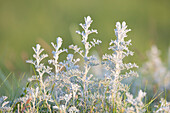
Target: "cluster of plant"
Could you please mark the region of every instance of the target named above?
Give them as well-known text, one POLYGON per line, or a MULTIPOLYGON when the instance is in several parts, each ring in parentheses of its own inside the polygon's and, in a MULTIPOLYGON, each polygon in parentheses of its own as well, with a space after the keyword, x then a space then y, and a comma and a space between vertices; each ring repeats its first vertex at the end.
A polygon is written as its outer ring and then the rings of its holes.
MULTIPOLYGON (((156 45, 154 45, 150 48, 152 49, 147 52, 148 61, 144 63, 140 70, 142 78, 142 82, 143 84, 147 84, 147 89, 151 92, 153 92, 153 94, 149 93, 152 95, 156 93, 158 91, 156 90, 165 91, 167 92, 167 94, 170 92, 170 49, 169 47, 168 56, 168 63, 163 62, 160 57, 160 49, 159 51, 156 45), (148 80, 152 80, 150 81, 148 83, 148 80)), ((166 98, 170 99, 170 96, 168 95, 166 97, 166 98)))
MULTIPOLYGON (((89 55, 91 48, 99 45, 102 41, 94 39, 93 38, 90 42, 88 38, 90 34, 94 33, 98 34, 97 30, 92 29, 90 30, 89 28, 92 22, 91 17, 87 16, 89 17, 85 17, 85 24, 80 24, 83 30, 84 31, 78 31, 76 32, 82 36, 82 43, 84 46, 84 48, 80 48, 76 45, 70 45, 69 48, 74 50, 74 54, 78 53, 80 58, 76 58, 73 54, 68 54, 65 61, 59 62, 59 55, 64 52, 68 52, 68 49, 63 49, 61 48, 63 41, 59 36, 56 40, 56 44, 51 43, 54 48, 54 52, 52 50, 53 58, 48 60, 49 65, 44 65, 43 60, 49 55, 41 53, 44 51, 38 43, 33 49, 35 53, 33 56, 35 60, 27 60, 27 63, 34 65, 35 71, 35 75, 28 79, 29 85, 23 92, 23 94, 12 102, 10 101, 4 101, 8 98, 6 96, 0 97, 0 111, 5 112, 26 112, 30 113, 39 112, 58 112, 63 113, 70 112, 68 113, 86 112, 90 113, 94 112, 97 113, 102 112, 109 113, 107 112, 130 113, 140 113, 147 112, 150 103, 143 103, 143 99, 146 95, 146 92, 139 90, 138 95, 134 97, 129 91, 130 89, 130 85, 124 83, 121 81, 133 76, 138 77, 138 73, 132 69, 139 67, 134 63, 124 63, 124 58, 130 55, 132 56, 134 53, 128 49, 128 46, 131 45, 131 40, 126 41, 125 39, 127 36, 127 32, 131 31, 127 26, 125 22, 122 23, 118 22, 116 24, 115 34, 117 39, 111 40, 109 48, 114 53, 110 54, 104 54, 102 58, 101 64, 98 59, 93 55, 89 55), (107 73, 100 79, 98 78, 90 72, 91 68, 98 65, 102 65, 105 69, 107 73), (79 66, 80 59, 82 60, 83 66, 79 66)), ((170 103, 163 99, 161 99, 160 103, 155 110, 155 112, 170 112, 170 103)))

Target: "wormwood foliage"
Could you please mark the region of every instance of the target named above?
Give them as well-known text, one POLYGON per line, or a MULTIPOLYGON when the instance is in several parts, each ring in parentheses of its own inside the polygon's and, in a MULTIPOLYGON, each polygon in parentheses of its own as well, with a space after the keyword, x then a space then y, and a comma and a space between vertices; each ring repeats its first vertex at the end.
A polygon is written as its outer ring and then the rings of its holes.
MULTIPOLYGON (((148 60, 148 61, 144 63, 141 69, 142 74, 149 75, 151 75, 147 77, 151 77, 152 80, 153 78, 153 83, 151 82, 148 84, 150 88, 154 89, 153 88, 151 84, 155 84, 157 88, 158 86, 159 88, 159 89, 163 90, 165 89, 170 90, 170 69, 169 71, 168 66, 166 67, 164 62, 161 60, 160 56, 160 52, 157 47, 158 46, 154 45, 151 48, 151 50, 147 52, 148 60)), ((150 79, 148 78, 147 78, 145 79, 150 79)), ((170 55, 170 52, 169 53, 170 55)))
MULTIPOLYGON (((65 60, 61 62, 58 61, 60 55, 64 52, 68 53, 68 49, 62 49, 63 40, 59 36, 56 40, 56 44, 52 42, 51 44, 54 49, 52 52, 54 58, 48 60, 49 65, 44 65, 43 60, 48 58, 48 54, 43 54, 44 49, 38 44, 33 48, 34 52, 33 56, 34 60, 28 60, 25 62, 32 64, 36 70, 35 75, 28 79, 30 85, 24 90, 24 94, 20 97, 14 100, 13 102, 5 101, 7 99, 6 95, 0 98, 0 110, 3 112, 26 112, 30 113, 39 112, 48 112, 73 113, 81 112, 83 113, 102 112, 109 113, 107 112, 137 113, 141 113, 146 111, 145 105, 142 101, 147 94, 141 90, 138 93, 137 97, 134 97, 129 91, 130 86, 127 84, 123 84, 121 81, 132 76, 138 76, 138 73, 133 70, 133 68, 139 68, 135 63, 124 63, 124 58, 130 55, 132 56, 133 52, 128 49, 128 46, 131 45, 131 40, 126 41, 127 33, 132 30, 126 28, 128 27, 125 22, 121 23, 117 21, 115 31, 116 39, 111 41, 108 49, 113 51, 111 55, 107 54, 103 55, 103 60, 101 64, 99 62, 97 58, 93 55, 89 55, 90 49, 103 42, 96 39, 92 39, 89 42, 89 35, 93 33, 98 34, 97 30, 91 29, 89 28, 93 21, 90 16, 85 17, 85 23, 80 25, 84 31, 76 31, 77 34, 81 35, 84 48, 81 48, 76 45, 70 45, 69 49, 75 50, 73 55, 69 53, 65 60), (96 76, 89 72, 91 68, 98 65, 102 65, 108 71, 104 76, 103 74, 103 79, 97 79, 96 76), (82 67, 78 66, 81 58, 84 66, 82 67), (79 58, 74 58, 74 55, 75 54, 79 54, 79 58)), ((158 107, 158 113, 165 107, 169 110, 169 103, 167 105, 165 100, 161 99, 164 104, 161 104, 161 108, 158 107)))

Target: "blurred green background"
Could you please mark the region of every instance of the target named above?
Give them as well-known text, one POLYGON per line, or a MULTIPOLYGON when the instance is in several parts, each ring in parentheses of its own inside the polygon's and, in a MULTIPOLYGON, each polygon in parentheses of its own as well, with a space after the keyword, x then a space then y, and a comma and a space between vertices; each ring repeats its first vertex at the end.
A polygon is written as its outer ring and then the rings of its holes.
POLYGON ((80 36, 75 33, 76 30, 83 30, 77 25, 84 22, 84 17, 90 15, 94 21, 91 28, 96 28, 100 34, 92 35, 92 36, 103 41, 101 45, 96 48, 100 57, 107 51, 108 45, 111 39, 115 39, 114 30, 116 21, 127 21, 128 27, 132 29, 132 32, 128 33, 128 39, 132 39, 133 46, 130 48, 135 51, 135 55, 132 60, 141 66, 142 62, 146 60, 146 50, 150 49, 152 44, 156 44, 161 51, 162 58, 165 62, 167 59, 167 52, 170 45, 170 0, 0 0, 0 70, 6 75, 8 75, 10 71, 18 75, 25 72, 30 72, 31 66, 25 63, 25 60, 31 58, 33 53, 32 48, 36 43, 40 43, 45 49, 47 53, 51 54, 52 48, 49 42, 54 42, 58 36, 62 37, 64 41, 63 47, 67 48, 71 43, 78 44, 80 36))

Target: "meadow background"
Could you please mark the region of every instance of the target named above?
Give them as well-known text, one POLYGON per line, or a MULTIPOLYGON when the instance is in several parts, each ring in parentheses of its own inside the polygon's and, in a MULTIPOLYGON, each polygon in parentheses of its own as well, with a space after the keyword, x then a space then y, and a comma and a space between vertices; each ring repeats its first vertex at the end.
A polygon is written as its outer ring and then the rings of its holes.
MULTIPOLYGON (((9 76, 5 82, 9 82, 9 84, 13 84, 12 82, 16 83, 15 80, 19 84, 20 82, 25 83, 26 79, 19 80, 26 75, 31 77, 31 66, 24 61, 30 59, 33 53, 32 48, 37 43, 41 44, 48 54, 51 54, 52 48, 49 42, 55 42, 56 38, 59 36, 63 38, 63 47, 68 48, 69 45, 73 43, 74 44, 80 45, 80 36, 75 33, 76 30, 81 30, 78 24, 83 22, 83 17, 90 15, 94 21, 92 27, 97 29, 99 33, 96 35, 91 35, 96 38, 102 40, 102 44, 96 47, 95 52, 97 51, 100 57, 107 51, 108 45, 111 39, 115 39, 114 31, 115 25, 117 21, 126 21, 128 25, 128 28, 132 29, 132 32, 128 33, 128 39, 132 39, 133 46, 129 47, 135 52, 135 55, 127 60, 135 62, 141 67, 143 62, 147 61, 146 51, 150 49, 153 44, 157 45, 159 50, 161 50, 161 57, 164 62, 167 62, 168 50, 169 45, 170 47, 170 20, 169 22, 170 14, 170 1, 168 0, 0 0, 0 74, 1 76, 0 81, 1 89, 0 96, 7 93, 12 91, 16 92, 14 87, 2 84, 6 76, 9 76), (2 89, 7 89, 6 87, 12 88, 6 92, 2 91, 2 89)), ((60 61, 66 58, 65 57, 61 57, 60 61)))

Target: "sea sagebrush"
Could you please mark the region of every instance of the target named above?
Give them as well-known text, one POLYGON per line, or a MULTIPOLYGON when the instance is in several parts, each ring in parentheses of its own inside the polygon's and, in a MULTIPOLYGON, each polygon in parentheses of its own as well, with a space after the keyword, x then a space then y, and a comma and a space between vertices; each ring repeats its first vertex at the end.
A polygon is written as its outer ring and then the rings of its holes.
POLYGON ((140 90, 136 98, 129 92, 130 86, 121 82, 132 76, 138 76, 137 72, 132 70, 132 68, 139 68, 135 63, 124 63, 124 58, 130 55, 132 56, 134 53, 128 49, 128 46, 131 45, 131 40, 126 41, 127 32, 131 31, 127 26, 125 22, 117 22, 115 32, 117 39, 111 40, 110 45, 108 49, 113 51, 112 55, 107 54, 103 55, 103 60, 101 64, 95 55, 91 55, 89 54, 92 47, 98 45, 103 41, 93 39, 89 42, 89 35, 93 33, 98 34, 97 30, 89 29, 93 21, 89 15, 85 19, 85 23, 80 25, 84 31, 75 31, 82 36, 82 41, 81 41, 85 48, 81 48, 76 45, 70 45, 69 48, 75 51, 73 55, 69 53, 64 61, 61 62, 58 60, 61 53, 69 51, 66 49, 61 49, 63 41, 59 36, 56 40, 56 44, 51 43, 54 48, 52 52, 54 58, 48 60, 49 65, 45 65, 43 62, 44 59, 48 58, 48 54, 43 54, 44 49, 38 44, 33 48, 34 52, 35 52, 33 56, 34 60, 27 60, 27 63, 33 64, 35 72, 34 75, 30 78, 28 80, 30 84, 24 91, 24 94, 10 103, 9 101, 5 102, 6 97, 4 96, 0 98, 0 110, 3 112, 26 112, 30 113, 39 112, 54 112, 67 113, 65 112, 74 113, 80 112, 85 113, 98 112, 103 112, 107 113, 110 112, 133 113, 141 113, 146 111, 146 107, 142 100, 146 96, 146 92, 140 90), (102 79, 96 79, 96 76, 89 72, 91 68, 98 65, 103 65, 107 71, 106 72, 102 79), (78 53, 80 57, 78 58, 74 58, 74 54, 75 54, 78 53), (78 64, 78 62, 82 62, 84 66, 80 67, 78 64))

